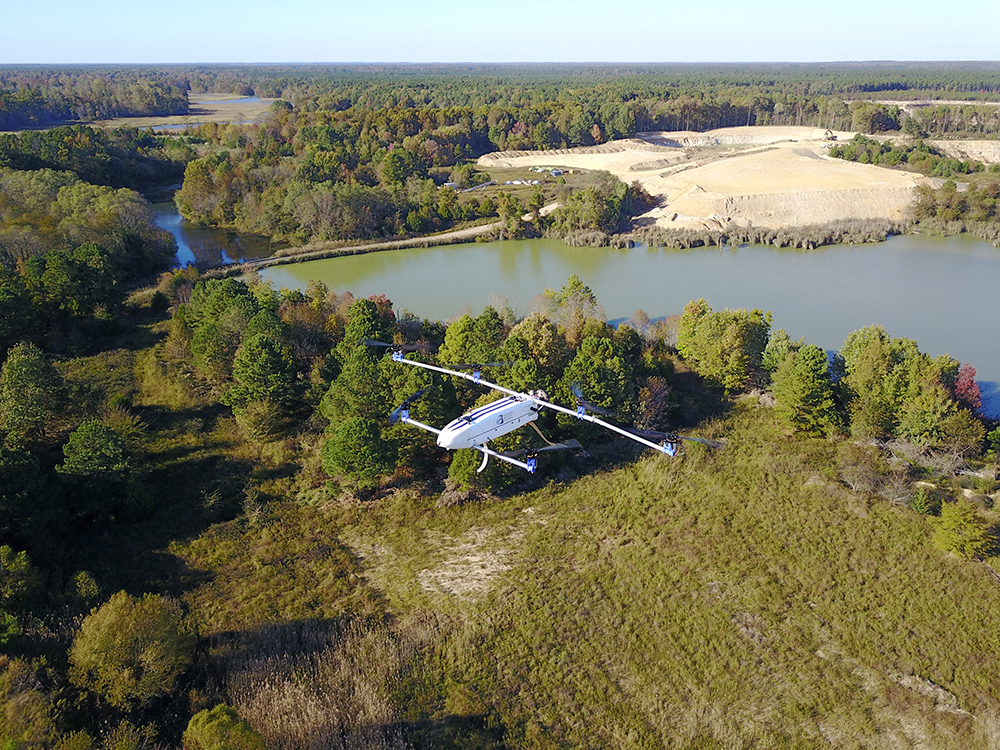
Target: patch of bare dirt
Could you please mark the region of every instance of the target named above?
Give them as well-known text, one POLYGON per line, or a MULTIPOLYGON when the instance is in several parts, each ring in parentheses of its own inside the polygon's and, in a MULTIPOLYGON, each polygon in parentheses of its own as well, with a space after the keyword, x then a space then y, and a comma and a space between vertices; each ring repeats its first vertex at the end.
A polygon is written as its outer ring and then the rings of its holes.
POLYGON ((420 571, 417 575, 418 582, 425 591, 463 597, 478 595, 486 591, 497 576, 511 568, 511 553, 509 545, 499 545, 495 533, 485 529, 472 529, 461 538, 438 541, 443 558, 438 565, 420 571))

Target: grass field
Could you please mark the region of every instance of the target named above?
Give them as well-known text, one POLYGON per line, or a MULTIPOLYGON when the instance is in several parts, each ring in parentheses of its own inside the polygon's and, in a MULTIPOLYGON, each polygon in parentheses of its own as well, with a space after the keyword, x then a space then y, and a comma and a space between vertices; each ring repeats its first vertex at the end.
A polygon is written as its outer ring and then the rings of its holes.
MULTIPOLYGON (((280 502, 253 524, 236 520, 174 550, 209 579, 187 595, 205 633, 249 626, 248 618, 284 627, 325 623, 323 647, 351 675, 381 670, 390 652, 393 666, 378 679, 383 732, 361 722, 345 725, 367 747, 393 747, 401 736, 418 747, 682 747, 897 747, 988 748, 1000 740, 996 582, 983 565, 949 556, 932 546, 933 523, 913 510, 854 493, 837 480, 836 446, 826 441, 789 442, 764 407, 743 406, 710 430, 729 439, 725 449, 715 453, 694 445, 679 462, 651 455, 629 466, 502 500, 451 509, 437 508, 434 495, 403 491, 362 506, 305 507, 280 502), (358 641, 376 640, 379 664, 369 661, 358 641), (361 625, 344 637, 342 617, 361 625)), ((265 736, 283 737, 281 710, 306 680, 328 681, 322 666, 287 647, 287 634, 278 636, 282 658, 243 669, 261 684, 278 679, 289 692, 267 713, 246 699, 265 736)))

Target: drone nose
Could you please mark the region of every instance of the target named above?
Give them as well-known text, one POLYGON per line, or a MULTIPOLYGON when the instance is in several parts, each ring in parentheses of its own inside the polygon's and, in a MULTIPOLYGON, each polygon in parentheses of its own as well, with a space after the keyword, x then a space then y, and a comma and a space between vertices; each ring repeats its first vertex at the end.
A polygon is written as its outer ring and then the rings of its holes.
POLYGON ((466 447, 457 445, 459 436, 454 430, 445 429, 440 432, 436 441, 438 446, 450 450, 454 450, 460 447, 466 447))

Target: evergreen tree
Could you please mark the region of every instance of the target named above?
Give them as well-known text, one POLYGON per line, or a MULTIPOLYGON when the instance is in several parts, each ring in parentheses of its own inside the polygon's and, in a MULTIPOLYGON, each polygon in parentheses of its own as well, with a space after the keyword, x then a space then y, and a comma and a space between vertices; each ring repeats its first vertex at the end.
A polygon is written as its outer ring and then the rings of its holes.
POLYGON ((588 337, 583 340, 563 374, 557 390, 559 399, 566 403, 574 404, 573 384, 579 384, 587 400, 597 406, 612 410, 621 420, 628 421, 635 415, 637 408, 637 394, 633 371, 611 339, 598 337, 588 337))
POLYGON ((978 558, 987 554, 995 541, 990 530, 973 503, 965 500, 961 500, 955 503, 943 503, 934 538, 936 544, 942 549, 968 559, 978 558))
POLYGON ((265 333, 257 333, 249 336, 237 352, 233 366, 234 384, 221 400, 238 412, 245 409, 252 403, 265 401, 275 405, 289 403, 294 397, 296 373, 293 359, 289 348, 265 333))
POLYGON ((347 419, 334 427, 322 450, 323 470, 330 476, 343 475, 359 489, 365 490, 375 488, 382 477, 394 472, 397 454, 396 446, 390 441, 383 438, 381 429, 376 421, 362 416, 356 416, 347 419))
POLYGON ((11 349, 0 371, 0 430, 6 432, 7 445, 24 445, 40 439, 44 435, 46 425, 59 407, 61 383, 61 378, 39 349, 31 344, 19 344, 11 349))
POLYGON ((242 720, 235 710, 224 704, 220 704, 210 710, 206 709, 194 715, 189 722, 183 736, 183 746, 188 750, 265 750, 264 741, 260 734, 253 730, 246 721, 242 720))
POLYGON ((783 422, 795 430, 811 435, 820 435, 829 432, 835 424, 834 403, 832 388, 829 376, 827 354, 821 349, 813 345, 805 345, 796 352, 790 353, 775 371, 773 378, 773 394, 777 403, 776 410, 783 422))
POLYGON ((792 352, 796 351, 802 344, 801 340, 797 343, 792 341, 784 329, 779 329, 771 333, 761 359, 761 365, 763 369, 773 374, 792 352))
POLYGON ((29 291, 22 278, 17 274, 0 266, 0 358, 15 342, 33 339, 39 330, 39 323, 29 291))
POLYGON ((713 311, 706 301, 701 299, 688 304, 685 308, 678 334, 678 350, 684 358, 691 362, 697 372, 713 384, 723 387, 727 393, 739 390, 746 386, 752 374, 760 369, 762 356, 768 341, 771 319, 770 313, 766 314, 759 310, 733 310, 713 311))

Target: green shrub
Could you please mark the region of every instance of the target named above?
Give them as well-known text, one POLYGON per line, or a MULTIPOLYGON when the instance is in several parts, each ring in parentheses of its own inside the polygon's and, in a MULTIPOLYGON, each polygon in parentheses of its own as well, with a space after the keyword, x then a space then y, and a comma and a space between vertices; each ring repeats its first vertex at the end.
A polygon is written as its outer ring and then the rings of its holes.
POLYGON ((264 750, 265 746, 262 737, 240 718, 235 710, 223 703, 210 710, 203 710, 192 717, 183 736, 183 745, 186 750, 264 750))
POLYGON ((942 504, 940 517, 935 535, 935 542, 942 550, 970 559, 977 558, 987 554, 994 541, 992 534, 986 523, 980 516, 976 506, 969 501, 961 500, 957 502, 942 504))
POLYGON ((71 682, 83 688, 93 690, 112 706, 123 708, 144 704, 156 697, 172 692, 178 677, 191 665, 196 637, 187 627, 178 604, 160 596, 147 594, 138 600, 123 591, 117 593, 101 607, 93 611, 83 622, 69 653, 71 682))

